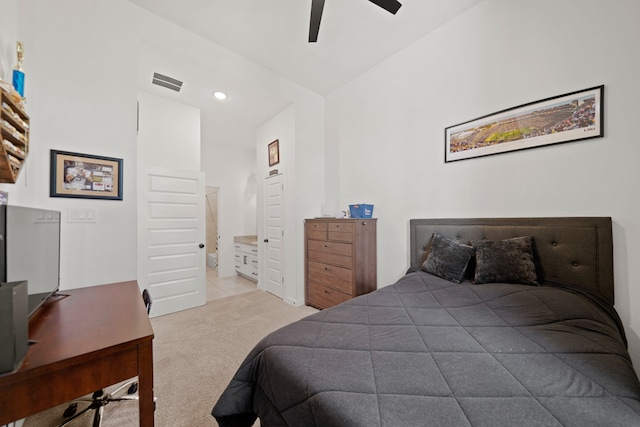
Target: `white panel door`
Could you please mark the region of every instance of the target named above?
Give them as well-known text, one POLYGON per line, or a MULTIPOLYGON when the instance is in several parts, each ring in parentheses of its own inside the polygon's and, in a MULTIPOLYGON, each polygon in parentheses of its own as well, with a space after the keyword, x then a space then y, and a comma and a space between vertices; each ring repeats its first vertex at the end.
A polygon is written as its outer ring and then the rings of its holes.
POLYGON ((138 230, 138 281, 141 287, 149 290, 153 299, 151 316, 158 316, 206 304, 205 248, 205 211, 204 174, 200 172, 180 171, 164 169, 150 169, 139 175, 138 230))
POLYGON ((267 263, 267 279, 266 290, 271 293, 283 299, 284 291, 284 233, 283 226, 284 222, 283 211, 284 207, 283 198, 283 180, 282 175, 276 175, 265 179, 265 198, 266 226, 265 235, 267 238, 267 249, 266 253, 267 263))

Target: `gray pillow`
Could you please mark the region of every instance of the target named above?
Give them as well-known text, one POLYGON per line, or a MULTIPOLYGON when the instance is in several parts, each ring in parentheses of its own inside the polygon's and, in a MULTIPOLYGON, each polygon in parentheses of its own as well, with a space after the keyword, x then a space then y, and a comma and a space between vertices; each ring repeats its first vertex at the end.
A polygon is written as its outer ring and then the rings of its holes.
POLYGON ((472 241, 471 245, 476 249, 475 257, 476 261, 474 283, 478 284, 487 283, 515 283, 531 285, 538 285, 536 268, 533 253, 533 237, 525 236, 497 241, 486 240, 472 241))
POLYGON ((459 283, 464 280, 466 270, 475 250, 472 246, 462 244, 444 237, 438 233, 434 233, 431 240, 431 247, 428 255, 422 266, 422 270, 456 283, 459 283))
POLYGON ((407 271, 406 274, 412 273, 418 271, 420 271, 430 252, 433 238, 432 236, 427 244, 423 247, 423 251, 419 260, 416 264, 411 266, 407 271))

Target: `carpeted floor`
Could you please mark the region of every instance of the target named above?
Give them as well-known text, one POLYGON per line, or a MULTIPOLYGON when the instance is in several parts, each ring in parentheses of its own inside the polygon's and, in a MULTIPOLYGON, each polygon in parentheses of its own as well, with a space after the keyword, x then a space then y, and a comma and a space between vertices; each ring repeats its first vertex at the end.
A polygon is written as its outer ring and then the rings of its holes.
MULTIPOLYGON (((294 307, 263 291, 256 290, 242 294, 208 302, 205 306, 151 319, 156 338, 153 343, 154 359, 154 384, 157 407, 155 414, 155 425, 161 427, 196 427, 217 426, 215 419, 210 414, 212 407, 251 348, 268 333, 315 312, 312 307, 294 307)), ((103 427, 133 427, 138 425, 138 413, 137 402, 125 402, 106 405, 103 427)), ((49 427, 58 425, 62 420, 62 414, 66 404, 27 419, 23 427, 49 427)), ((86 414, 68 427, 82 427, 91 425, 91 416, 86 414)))

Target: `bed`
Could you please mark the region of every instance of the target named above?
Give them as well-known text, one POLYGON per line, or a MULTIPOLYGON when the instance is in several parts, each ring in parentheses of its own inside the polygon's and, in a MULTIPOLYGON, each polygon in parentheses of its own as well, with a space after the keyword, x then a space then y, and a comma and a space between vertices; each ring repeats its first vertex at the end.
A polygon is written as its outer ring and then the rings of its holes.
POLYGON ((640 426, 640 386, 627 350, 624 332, 614 308, 612 220, 605 217, 545 218, 417 219, 409 221, 410 269, 397 282, 295 322, 266 336, 248 355, 211 411, 220 426, 251 426, 258 416, 262 426, 640 426), (456 267, 466 256, 459 255, 470 246, 473 252, 462 273, 456 267))

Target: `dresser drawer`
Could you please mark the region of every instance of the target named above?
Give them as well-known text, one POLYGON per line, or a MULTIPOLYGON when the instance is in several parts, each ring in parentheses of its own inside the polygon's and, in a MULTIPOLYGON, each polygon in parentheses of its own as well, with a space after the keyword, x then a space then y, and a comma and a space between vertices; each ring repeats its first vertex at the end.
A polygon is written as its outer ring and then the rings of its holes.
POLYGON ((305 222, 305 228, 306 234, 308 239, 321 240, 327 240, 327 222, 305 222))
POLYGON ((350 295, 331 288, 314 283, 310 283, 308 289, 308 299, 311 304, 319 306, 321 308, 327 308, 339 304, 352 298, 350 295))
POLYGON ((321 263, 335 266, 344 267, 349 269, 353 268, 353 258, 349 255, 345 255, 320 251, 314 251, 309 248, 308 254, 307 255, 309 260, 314 261, 321 263))
POLYGON ((351 242, 353 241, 353 234, 354 224, 351 222, 346 223, 344 222, 329 222, 327 227, 328 235, 328 240, 351 242))
POLYGON ((353 287, 353 273, 351 269, 343 268, 311 261, 308 261, 307 268, 308 279, 314 282, 351 294, 353 287))
POLYGON ((251 274, 257 278, 258 274, 258 262, 257 257, 252 257, 251 262, 251 274))
POLYGON ((346 255, 351 256, 353 247, 352 248, 352 244, 346 243, 332 242, 326 241, 312 240, 308 240, 308 247, 309 251, 314 251, 323 252, 340 255, 346 255))

